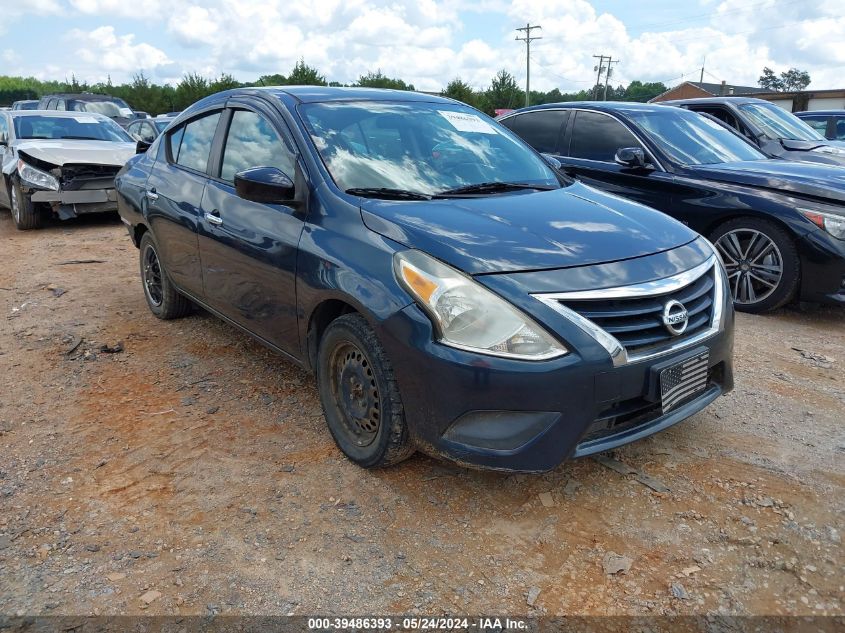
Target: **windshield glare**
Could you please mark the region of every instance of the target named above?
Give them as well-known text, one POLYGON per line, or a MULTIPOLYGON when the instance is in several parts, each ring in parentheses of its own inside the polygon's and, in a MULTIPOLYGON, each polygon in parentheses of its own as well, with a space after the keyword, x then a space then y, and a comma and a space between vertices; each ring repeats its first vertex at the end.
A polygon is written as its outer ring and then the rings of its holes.
POLYGON ((15 136, 19 139, 77 139, 96 140, 116 142, 134 142, 128 134, 117 124, 109 119, 101 119, 81 113, 75 116, 30 116, 14 117, 15 136))
POLYGON ((716 122, 702 115, 670 106, 664 106, 665 110, 657 111, 627 111, 626 115, 638 124, 650 136, 653 143, 659 147, 672 159, 680 164, 689 165, 713 164, 740 161, 763 160, 767 158, 750 144, 716 122))
POLYGON ((405 190, 427 195, 485 182, 509 182, 533 184, 544 187, 558 187, 559 182, 552 171, 535 153, 503 127, 467 107, 437 103, 335 102, 301 105, 300 112, 315 145, 336 184, 343 190, 354 188, 385 188, 405 190))
POLYGON ((794 115, 773 104, 746 103, 739 105, 739 109, 770 139, 782 139, 811 141, 826 140, 822 136, 803 121, 794 115))

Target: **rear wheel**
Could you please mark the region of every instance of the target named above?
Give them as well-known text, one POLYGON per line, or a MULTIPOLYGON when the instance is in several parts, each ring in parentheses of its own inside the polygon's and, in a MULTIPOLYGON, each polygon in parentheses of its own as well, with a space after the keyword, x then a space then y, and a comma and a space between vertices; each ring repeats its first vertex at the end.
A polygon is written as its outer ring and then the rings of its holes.
POLYGON ((359 314, 349 314, 338 318, 328 326, 321 341, 318 354, 317 381, 322 406, 329 429, 337 445, 350 460, 363 467, 370 468, 392 465, 410 457, 414 451, 405 420, 401 399, 391 365, 385 351, 366 321, 359 314))
POLYGON ((42 218, 40 212, 24 192, 18 179, 13 179, 9 185, 9 196, 11 213, 17 229, 22 230, 28 230, 40 228, 42 218))
POLYGON ((143 235, 140 244, 140 269, 145 298, 149 308, 156 317, 165 320, 180 318, 190 313, 192 307, 190 301, 178 292, 169 279, 159 257, 158 248, 152 235, 148 232, 143 235))
POLYGON ((784 230, 769 222, 755 218, 738 218, 722 224, 712 235, 711 239, 721 254, 725 264, 731 293, 737 310, 753 313, 763 313, 779 308, 793 299, 797 291, 800 278, 800 260, 794 242, 784 230))

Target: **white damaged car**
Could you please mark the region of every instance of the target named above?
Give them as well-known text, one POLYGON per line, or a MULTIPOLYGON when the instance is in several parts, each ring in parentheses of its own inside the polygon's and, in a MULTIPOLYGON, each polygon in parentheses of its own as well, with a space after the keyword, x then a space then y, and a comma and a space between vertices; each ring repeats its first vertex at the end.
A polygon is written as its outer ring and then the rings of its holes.
POLYGON ((30 110, 0 112, 0 160, 3 181, 0 185, 0 204, 10 208, 17 228, 22 230, 38 228, 44 218, 51 214, 61 219, 70 219, 82 214, 118 211, 113 177, 136 152, 136 142, 116 123, 106 116, 93 113, 30 110))

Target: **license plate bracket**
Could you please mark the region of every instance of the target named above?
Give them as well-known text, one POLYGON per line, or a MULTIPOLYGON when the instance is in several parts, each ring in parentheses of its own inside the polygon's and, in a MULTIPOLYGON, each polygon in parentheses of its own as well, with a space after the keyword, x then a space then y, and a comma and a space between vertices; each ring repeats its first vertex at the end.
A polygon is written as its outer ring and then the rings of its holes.
POLYGON ((706 389, 709 370, 709 350, 704 350, 660 370, 659 377, 659 393, 663 413, 667 413, 692 397, 706 389))

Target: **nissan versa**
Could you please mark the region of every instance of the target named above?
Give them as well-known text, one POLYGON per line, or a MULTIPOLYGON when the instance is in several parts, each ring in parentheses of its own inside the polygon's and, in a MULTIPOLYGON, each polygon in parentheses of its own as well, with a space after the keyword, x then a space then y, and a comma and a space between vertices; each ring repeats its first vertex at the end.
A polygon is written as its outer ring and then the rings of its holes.
POLYGON ((690 416, 732 388, 733 313, 723 267, 711 243, 668 216, 557 175, 545 159, 496 122, 455 101, 414 93, 360 89, 292 87, 233 90, 206 98, 182 113, 145 153, 132 158, 116 178, 120 213, 139 252, 144 295, 151 311, 162 320, 185 315, 195 302, 314 372, 325 417, 337 445, 353 461, 365 468, 393 464, 419 450, 464 464, 504 470, 545 471, 566 459, 609 449, 655 433, 690 416))

